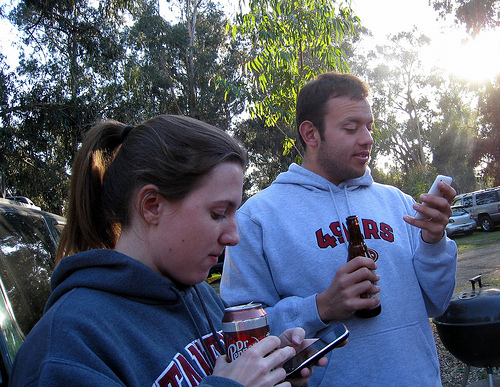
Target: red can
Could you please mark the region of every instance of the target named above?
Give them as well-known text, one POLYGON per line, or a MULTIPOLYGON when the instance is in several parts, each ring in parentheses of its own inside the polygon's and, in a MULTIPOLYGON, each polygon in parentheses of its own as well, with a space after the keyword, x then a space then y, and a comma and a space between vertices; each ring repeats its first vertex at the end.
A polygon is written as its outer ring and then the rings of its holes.
POLYGON ((261 304, 248 304, 230 307, 225 309, 225 313, 222 321, 222 325, 224 333, 224 339, 227 355, 227 361, 230 362, 242 355, 247 349, 267 336, 269 336, 269 327, 266 313, 261 304))

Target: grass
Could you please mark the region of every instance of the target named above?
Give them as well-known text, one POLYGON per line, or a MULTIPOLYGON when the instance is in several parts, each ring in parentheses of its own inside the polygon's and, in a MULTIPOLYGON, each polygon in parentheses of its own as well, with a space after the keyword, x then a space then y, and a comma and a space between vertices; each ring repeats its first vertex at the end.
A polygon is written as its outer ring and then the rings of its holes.
POLYGON ((220 280, 221 276, 221 274, 219 273, 217 273, 213 274, 205 280, 210 284, 216 281, 220 280))
POLYGON ((457 245, 459 252, 465 251, 469 249, 474 248, 495 244, 500 244, 500 227, 494 232, 486 232, 480 229, 477 230, 473 235, 469 236, 457 236, 453 238, 457 245))
MULTIPOLYGON (((494 232, 486 232, 479 228, 473 235, 469 236, 457 236, 453 238, 457 245, 459 253, 471 249, 500 244, 500 226, 498 226, 494 232)), ((500 287, 500 274, 497 276, 490 277, 489 276, 487 286, 500 287)))

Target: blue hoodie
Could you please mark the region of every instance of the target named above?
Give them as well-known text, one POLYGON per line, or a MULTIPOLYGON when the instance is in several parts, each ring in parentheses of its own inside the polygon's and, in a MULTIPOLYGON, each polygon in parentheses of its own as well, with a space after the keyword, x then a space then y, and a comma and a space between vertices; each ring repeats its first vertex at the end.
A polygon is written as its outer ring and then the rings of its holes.
POLYGON ((25 340, 16 357, 10 382, 11 386, 188 386, 199 384, 209 386, 241 386, 232 380, 211 376, 215 360, 223 350, 220 341, 224 304, 206 282, 193 287, 182 287, 163 277, 135 259, 111 250, 93 250, 64 258, 57 266, 52 277, 52 293, 48 301, 44 315, 25 340))
POLYGON ((327 332, 342 321, 351 332, 347 345, 330 353, 327 368, 316 368, 309 384, 315 386, 441 386, 438 358, 429 318, 443 313, 454 291, 457 253, 456 243, 445 237, 436 244, 426 244, 421 237, 421 230, 403 221, 403 214, 414 215, 413 199, 394 187, 374 183, 369 171, 362 177, 345 181, 336 186, 320 176, 293 163, 287 172, 280 174, 271 186, 252 197, 238 210, 237 217, 240 239, 239 245, 228 248, 221 285, 221 296, 230 306, 252 301, 265 304, 272 334, 297 325, 303 327, 311 338, 327 332), (319 318, 315 296, 329 286, 337 270, 347 262, 346 218, 351 215, 358 215, 367 246, 378 253, 378 270, 382 311, 379 316, 369 319, 361 319, 353 315, 348 319, 325 323, 319 318))

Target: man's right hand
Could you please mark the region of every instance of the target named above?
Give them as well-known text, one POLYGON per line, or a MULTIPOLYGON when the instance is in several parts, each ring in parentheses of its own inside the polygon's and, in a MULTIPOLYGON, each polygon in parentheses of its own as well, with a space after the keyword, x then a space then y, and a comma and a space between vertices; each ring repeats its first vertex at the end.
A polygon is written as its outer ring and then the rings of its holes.
POLYGON ((371 283, 377 282, 380 276, 373 271, 377 269, 376 263, 372 259, 364 257, 356 257, 345 264, 338 269, 331 283, 327 289, 316 296, 316 301, 320 317, 326 323, 332 320, 341 320, 350 317, 356 310, 373 308, 380 303, 379 297, 369 298, 361 298, 360 296, 365 293, 370 293, 374 294, 380 291, 380 287, 371 283))

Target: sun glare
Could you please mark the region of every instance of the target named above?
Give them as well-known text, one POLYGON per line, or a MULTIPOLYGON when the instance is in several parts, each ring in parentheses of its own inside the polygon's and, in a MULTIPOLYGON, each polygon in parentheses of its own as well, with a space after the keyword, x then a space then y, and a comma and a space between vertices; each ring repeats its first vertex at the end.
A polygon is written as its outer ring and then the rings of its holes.
POLYGON ((474 39, 470 37, 463 39, 462 43, 454 44, 450 42, 441 54, 441 61, 440 65, 448 72, 454 75, 468 80, 474 82, 479 82, 494 78, 496 75, 500 74, 500 29, 495 31, 483 31, 474 39))

